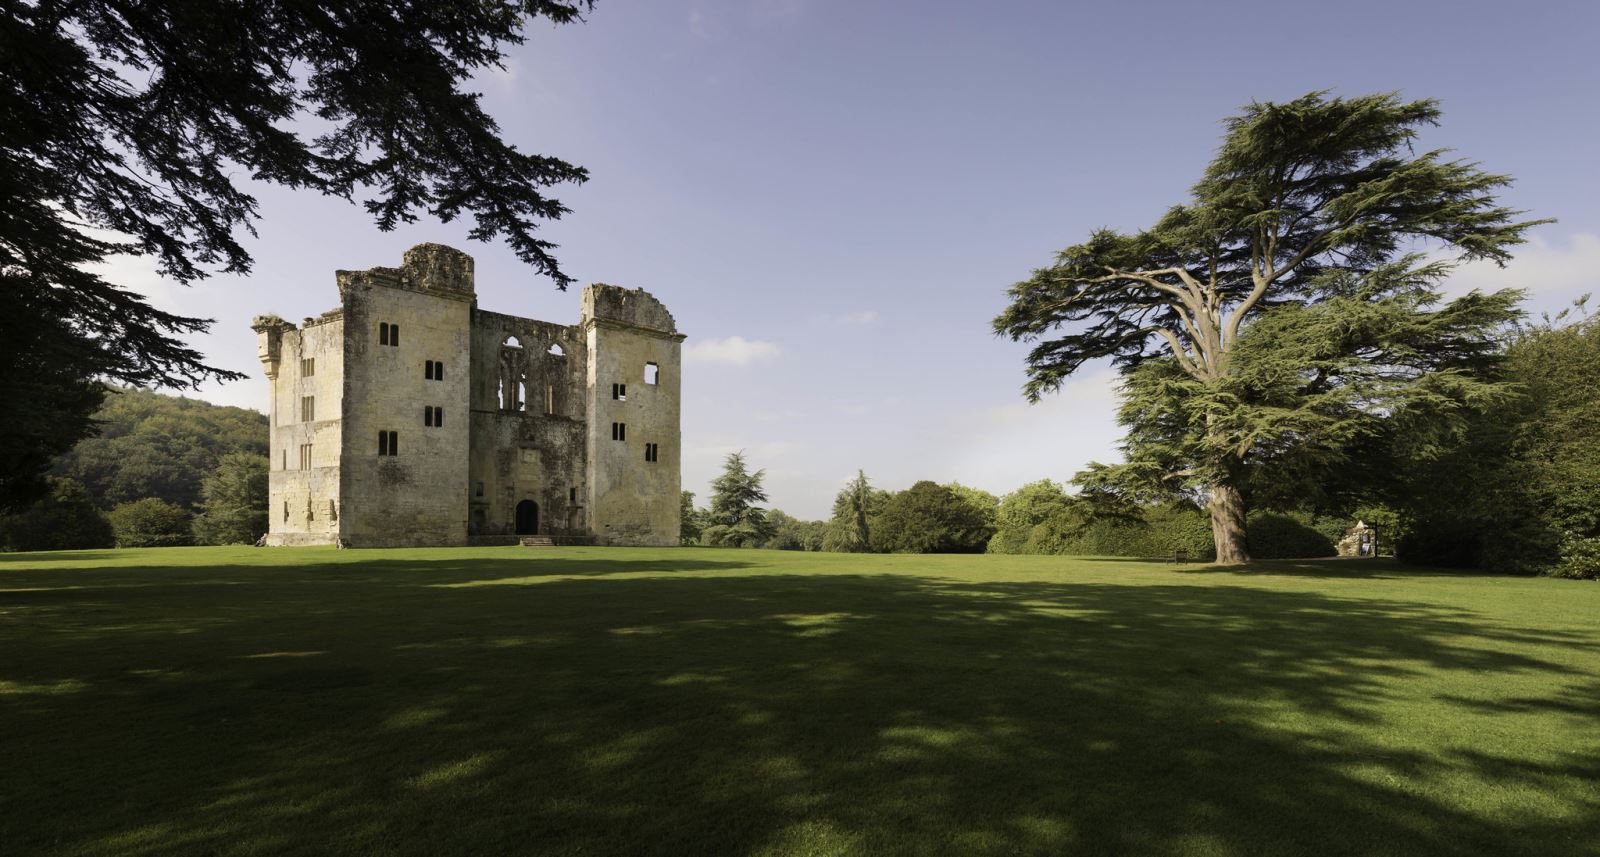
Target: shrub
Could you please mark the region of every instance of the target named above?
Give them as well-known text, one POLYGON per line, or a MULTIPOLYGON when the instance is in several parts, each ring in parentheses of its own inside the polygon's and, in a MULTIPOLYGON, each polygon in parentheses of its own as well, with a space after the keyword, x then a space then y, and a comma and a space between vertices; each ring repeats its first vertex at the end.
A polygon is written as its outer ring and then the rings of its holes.
POLYGON ((22 511, 0 518, 0 548, 15 551, 61 550, 107 548, 114 545, 114 536, 110 525, 94 505, 84 487, 74 480, 55 478, 49 495, 22 511))
POLYGON ((191 532, 191 518, 187 510, 157 498, 145 498, 116 506, 107 516, 114 533, 117 547, 160 547, 189 545, 193 543, 191 532))
POLYGON ((982 553, 995 530, 987 524, 982 510, 947 487, 928 481, 920 481, 905 491, 894 495, 887 501, 882 512, 872 523, 874 545, 892 552, 933 553, 982 553))
POLYGON ((268 529, 269 463, 266 457, 247 453, 234 453, 224 456, 202 487, 203 500, 201 513, 193 523, 193 534, 200 544, 254 544, 268 529))
POLYGON ((1191 558, 1200 561, 1212 561, 1215 557, 1215 546, 1208 513, 1190 504, 1171 503, 1149 510, 1146 514, 1148 530, 1148 556, 1169 556, 1180 550, 1186 551, 1191 558))
POLYGON ((1476 522, 1444 517, 1432 517, 1411 522, 1395 544, 1396 557, 1409 564, 1462 568, 1471 568, 1480 566, 1482 549, 1481 542, 1482 529, 1476 522))
POLYGON ((1247 525, 1247 536, 1250 553, 1253 558, 1266 559, 1308 558, 1334 556, 1337 552, 1334 542, 1313 526, 1310 520, 1275 512, 1262 512, 1250 516, 1247 525))
POLYGON ((1600 537, 1585 537, 1569 534, 1562 540, 1559 558, 1550 571, 1551 576, 1580 579, 1600 579, 1600 537))

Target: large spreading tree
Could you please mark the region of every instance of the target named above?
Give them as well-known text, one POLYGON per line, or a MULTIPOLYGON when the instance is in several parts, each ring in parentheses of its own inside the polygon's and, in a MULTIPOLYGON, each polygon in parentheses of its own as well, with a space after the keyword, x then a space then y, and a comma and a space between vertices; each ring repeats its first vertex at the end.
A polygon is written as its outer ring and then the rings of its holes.
POLYGON ((103 379, 136 386, 186 386, 239 375, 210 365, 179 337, 205 329, 209 321, 165 311, 87 269, 118 254, 152 257, 165 277, 187 284, 214 272, 247 273, 253 260, 240 241, 258 214, 248 181, 287 186, 362 202, 383 230, 426 213, 447 222, 470 213, 474 240, 504 239, 525 262, 564 288, 569 281, 535 227, 567 211, 547 188, 587 178, 584 170, 552 157, 523 153, 500 138, 498 127, 467 88, 474 74, 497 65, 531 19, 572 22, 593 0, 481 0, 471 3, 410 3, 369 0, 6 0, 0 3, 0 367, 0 395, 9 415, 0 424, 0 510, 41 495, 48 461, 93 431, 90 416, 101 401, 103 379))
POLYGON ((1320 481, 1340 485, 1339 470, 1362 466, 1360 452, 1395 448, 1389 440, 1426 455, 1430 438, 1449 431, 1476 405, 1507 393, 1492 375, 1501 331, 1516 314, 1517 293, 1473 294, 1445 304, 1437 287, 1455 262, 1484 259, 1503 264, 1534 222, 1497 202, 1495 193, 1510 181, 1439 151, 1414 152, 1418 129, 1439 122, 1437 102, 1381 94, 1345 99, 1318 92, 1286 103, 1253 103, 1227 122, 1223 143, 1186 204, 1174 206, 1154 226, 1130 235, 1102 228, 1010 290, 1010 305, 993 323, 998 334, 1035 344, 1028 355, 1025 396, 1037 401, 1092 361, 1110 360, 1123 377, 1124 465, 1091 467, 1078 481, 1098 495, 1141 500, 1186 493, 1208 505, 1219 563, 1247 563, 1246 514, 1250 501, 1277 503, 1289 494, 1315 492, 1320 481))

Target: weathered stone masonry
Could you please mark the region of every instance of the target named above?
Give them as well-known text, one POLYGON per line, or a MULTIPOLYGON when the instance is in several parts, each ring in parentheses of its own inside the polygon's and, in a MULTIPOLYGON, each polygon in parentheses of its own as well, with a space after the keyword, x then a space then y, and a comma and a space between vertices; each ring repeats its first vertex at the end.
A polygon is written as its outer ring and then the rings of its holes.
POLYGON ((342 305, 297 327, 275 316, 258 316, 252 324, 270 387, 270 545, 339 544, 350 547, 444 545, 507 541, 516 536, 591 537, 601 544, 676 545, 679 531, 681 335, 665 306, 645 292, 596 283, 583 291, 579 324, 561 325, 477 309, 472 257, 443 245, 421 244, 405 253, 402 267, 335 272, 342 305))

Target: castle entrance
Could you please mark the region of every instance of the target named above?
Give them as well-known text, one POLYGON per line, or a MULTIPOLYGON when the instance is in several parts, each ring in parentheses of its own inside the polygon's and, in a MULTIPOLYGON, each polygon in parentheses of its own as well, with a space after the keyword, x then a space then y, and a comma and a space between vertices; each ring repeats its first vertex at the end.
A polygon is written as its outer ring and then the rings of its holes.
POLYGON ((538 531, 538 507, 536 503, 530 500, 524 500, 517 504, 515 511, 515 535, 536 535, 538 531))

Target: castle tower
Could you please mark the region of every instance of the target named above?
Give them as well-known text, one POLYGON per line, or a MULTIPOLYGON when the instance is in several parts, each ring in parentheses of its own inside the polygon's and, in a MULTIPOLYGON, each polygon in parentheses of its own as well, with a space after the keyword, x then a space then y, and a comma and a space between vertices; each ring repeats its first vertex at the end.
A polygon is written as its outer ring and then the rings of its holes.
POLYGON ((587 399, 588 403, 589 523, 599 543, 662 546, 679 544, 681 473, 680 397, 681 344, 684 338, 667 309, 647 292, 598 283, 584 290, 580 326, 584 332, 588 354, 587 399))
POLYGON ((336 272, 343 312, 344 399, 340 483, 341 504, 340 543, 351 546, 467 545, 468 500, 470 335, 475 296, 473 258, 441 244, 421 244, 405 252, 402 267, 336 272))

